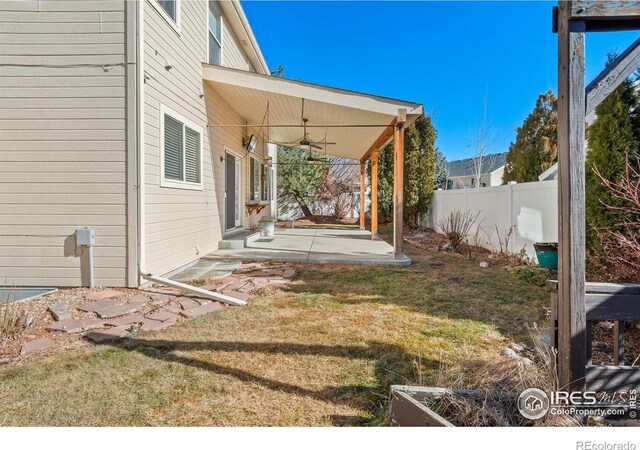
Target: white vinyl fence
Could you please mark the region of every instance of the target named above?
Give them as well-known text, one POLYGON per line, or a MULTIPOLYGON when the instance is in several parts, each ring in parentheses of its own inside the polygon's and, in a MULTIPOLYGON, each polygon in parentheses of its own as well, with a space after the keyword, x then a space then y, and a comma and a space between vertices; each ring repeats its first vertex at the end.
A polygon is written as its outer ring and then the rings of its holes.
POLYGON ((535 260, 535 251, 532 244, 536 242, 558 242, 557 180, 535 182, 480 188, 469 188, 434 192, 428 216, 428 226, 439 232, 438 221, 448 213, 455 210, 470 211, 474 214, 479 213, 477 224, 478 234, 475 228, 470 232, 472 244, 477 235, 479 245, 494 250, 500 250, 500 240, 504 241, 505 234, 512 230, 508 251, 516 254, 524 247, 529 256, 535 260))

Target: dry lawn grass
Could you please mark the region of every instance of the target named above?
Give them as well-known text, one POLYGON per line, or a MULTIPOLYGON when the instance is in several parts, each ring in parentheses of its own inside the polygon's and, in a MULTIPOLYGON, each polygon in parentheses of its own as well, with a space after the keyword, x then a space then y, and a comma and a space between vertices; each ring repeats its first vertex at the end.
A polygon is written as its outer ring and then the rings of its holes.
POLYGON ((434 253, 408 246, 407 251, 415 263, 407 268, 300 265, 297 279, 272 295, 258 297, 245 308, 229 308, 163 331, 107 346, 26 358, 15 365, 0 367, 0 425, 47 425, 114 426, 147 425, 200 426, 299 425, 383 425, 389 384, 422 382, 428 385, 437 383, 441 364, 457 364, 460 354, 481 359, 494 358, 509 341, 527 340, 526 323, 541 321, 548 296, 543 290, 511 278, 503 268, 485 268, 451 255, 434 253))

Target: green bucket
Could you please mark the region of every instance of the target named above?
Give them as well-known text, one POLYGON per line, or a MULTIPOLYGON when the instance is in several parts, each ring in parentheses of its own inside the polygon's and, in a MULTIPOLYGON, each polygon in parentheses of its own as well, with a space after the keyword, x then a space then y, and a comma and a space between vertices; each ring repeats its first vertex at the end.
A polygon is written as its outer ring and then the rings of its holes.
POLYGON ((534 246, 539 266, 547 269, 556 270, 558 269, 558 243, 535 243, 534 246))

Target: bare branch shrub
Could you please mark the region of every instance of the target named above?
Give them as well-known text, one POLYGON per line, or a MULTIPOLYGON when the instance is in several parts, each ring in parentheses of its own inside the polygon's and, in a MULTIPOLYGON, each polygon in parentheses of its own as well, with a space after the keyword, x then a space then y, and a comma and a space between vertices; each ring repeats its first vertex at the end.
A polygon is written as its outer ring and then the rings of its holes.
POLYGON ((27 324, 27 320, 28 320, 26 311, 15 302, 11 301, 10 296, 7 296, 7 298, 0 300, 0 339, 15 338, 23 331, 27 324))
POLYGON ((638 218, 640 214, 640 159, 638 163, 638 168, 633 167, 627 156, 625 174, 619 182, 614 182, 605 178, 595 166, 594 171, 603 185, 612 193, 614 197, 623 201, 625 206, 604 205, 611 214, 620 216, 620 220, 615 227, 596 230, 603 250, 599 255, 590 255, 590 262, 597 272, 599 278, 609 278, 601 281, 637 281, 640 277, 640 222, 638 218))
POLYGON ((345 219, 351 211, 358 210, 360 202, 359 196, 360 186, 360 180, 359 169, 352 165, 348 165, 348 160, 341 158, 333 158, 330 164, 325 170, 325 175, 322 182, 315 191, 313 201, 326 206, 334 217, 339 220, 345 219))
POLYGON ((471 211, 454 210, 444 215, 442 219, 439 220, 437 224, 441 231, 449 240, 454 250, 458 250, 467 239, 472 228, 476 223, 480 213, 479 212, 474 215, 471 211))

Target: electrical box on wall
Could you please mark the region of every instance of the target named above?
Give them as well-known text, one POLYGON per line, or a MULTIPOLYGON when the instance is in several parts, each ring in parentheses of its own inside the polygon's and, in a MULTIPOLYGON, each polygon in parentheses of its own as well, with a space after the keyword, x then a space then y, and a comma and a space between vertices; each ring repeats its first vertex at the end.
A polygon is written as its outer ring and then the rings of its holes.
POLYGON ((95 233, 94 229, 89 228, 85 227, 86 228, 76 229, 75 233, 76 237, 76 246, 87 246, 92 247, 95 243, 95 233))
POLYGON ((276 144, 270 143, 265 143, 264 153, 265 157, 272 158, 276 157, 276 150, 277 148, 276 144))

